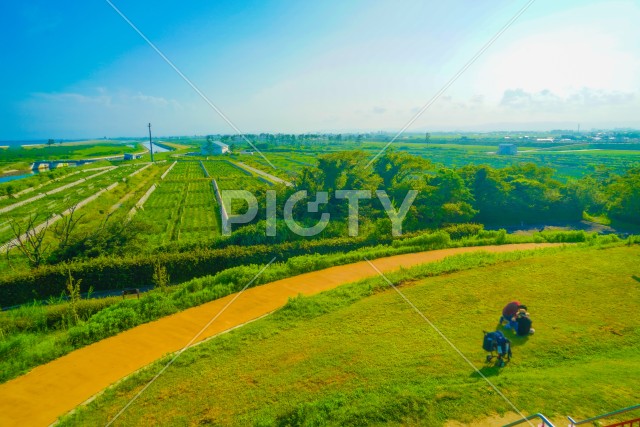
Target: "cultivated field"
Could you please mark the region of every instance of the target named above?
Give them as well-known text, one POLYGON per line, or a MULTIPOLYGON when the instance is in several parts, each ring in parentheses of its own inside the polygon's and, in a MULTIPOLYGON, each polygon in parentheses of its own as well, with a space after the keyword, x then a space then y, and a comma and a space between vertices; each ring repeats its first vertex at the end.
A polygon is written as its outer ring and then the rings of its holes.
POLYGON ((84 171, 79 174, 69 176, 62 180, 44 187, 39 192, 43 197, 38 196, 34 191, 14 201, 18 204, 21 202, 25 203, 9 211, 11 205, 3 207, 2 218, 0 222, 0 242, 4 243, 16 236, 11 226, 12 222, 15 228, 23 230, 30 219, 35 219, 35 224, 41 224, 56 214, 60 215, 68 209, 88 198, 99 191, 119 182, 124 178, 141 168, 141 164, 117 167, 100 171, 84 171), (34 200, 24 204, 32 198, 34 200))
MULTIPOLYGON (((155 226, 155 231, 148 239, 155 244, 163 244, 172 241, 206 241, 220 235, 220 212, 211 179, 216 179, 220 190, 254 190, 267 186, 265 182, 225 160, 180 160, 174 166, 145 203, 142 211, 137 214, 137 218, 155 226)), ((246 203, 239 201, 231 206, 225 206, 228 213, 241 212, 246 208, 246 203)))
MULTIPOLYGON (((605 166, 616 172, 622 172, 635 164, 640 164, 640 149, 636 146, 621 145, 616 149, 611 149, 611 144, 606 145, 604 149, 597 145, 588 145, 577 147, 572 145, 547 148, 525 146, 519 148, 519 154, 515 156, 496 155, 498 145, 484 145, 434 142, 430 143, 409 143, 398 141, 391 145, 390 149, 414 154, 436 163, 451 167, 461 167, 468 164, 487 165, 498 168, 529 162, 556 169, 558 178, 579 177, 596 172, 599 167, 605 166)), ((315 165, 317 154, 350 149, 360 149, 370 153, 373 158, 387 143, 366 142, 358 144, 351 142, 345 142, 340 144, 311 146, 300 149, 292 149, 284 146, 275 151, 268 150, 264 152, 268 159, 278 169, 274 170, 260 155, 246 156, 237 156, 238 160, 267 171, 282 178, 288 179, 296 177, 302 167, 315 165)))

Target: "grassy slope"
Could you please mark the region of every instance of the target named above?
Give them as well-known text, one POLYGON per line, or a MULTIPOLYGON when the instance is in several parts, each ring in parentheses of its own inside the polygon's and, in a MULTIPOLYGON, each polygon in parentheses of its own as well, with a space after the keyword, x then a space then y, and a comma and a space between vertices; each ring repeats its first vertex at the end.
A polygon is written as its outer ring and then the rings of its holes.
MULTIPOLYGON (((466 421, 511 409, 396 294, 386 288, 380 279, 366 285, 349 285, 316 297, 297 299, 274 315, 196 347, 183 354, 118 420, 125 425, 157 423, 176 425, 194 424, 341 425, 401 423, 438 425, 451 418, 466 421)), ((634 403, 635 392, 627 379, 640 376, 640 328, 636 313, 640 304, 640 282, 632 276, 638 275, 640 247, 605 249, 578 249, 426 279, 403 285, 403 292, 480 368, 485 354, 481 348, 482 329, 494 328, 502 305, 513 297, 528 303, 538 333, 527 340, 514 338, 514 360, 503 370, 485 366, 482 371, 525 413, 542 412, 551 416, 588 416, 634 403)), ((65 421, 69 424, 105 423, 161 368, 157 366, 131 377, 65 421)))

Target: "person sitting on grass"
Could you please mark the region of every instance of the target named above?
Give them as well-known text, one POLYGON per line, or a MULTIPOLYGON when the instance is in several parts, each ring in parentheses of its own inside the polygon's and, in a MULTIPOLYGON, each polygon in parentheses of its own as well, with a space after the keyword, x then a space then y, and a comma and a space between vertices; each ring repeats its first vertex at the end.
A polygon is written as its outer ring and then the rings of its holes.
POLYGON ((509 303, 503 308, 502 312, 502 316, 500 317, 499 324, 502 325, 506 320, 507 324, 506 323, 505 328, 509 329, 511 328, 515 328, 517 325, 515 317, 519 310, 523 307, 526 311, 526 306, 521 305, 521 303, 517 300, 509 303))
POLYGON ((524 309, 520 309, 516 315, 516 325, 514 329, 518 336, 524 336, 531 335, 536 331, 531 327, 532 321, 528 312, 524 309))

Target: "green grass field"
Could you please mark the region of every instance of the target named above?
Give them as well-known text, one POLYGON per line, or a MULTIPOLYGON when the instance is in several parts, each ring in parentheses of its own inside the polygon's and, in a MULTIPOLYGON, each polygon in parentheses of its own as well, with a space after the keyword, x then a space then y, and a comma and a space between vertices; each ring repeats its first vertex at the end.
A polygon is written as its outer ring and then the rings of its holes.
MULTIPOLYGON (((316 425, 442 425, 448 420, 473 421, 512 409, 381 278, 342 287, 312 298, 297 298, 273 315, 216 338, 185 352, 118 420, 118 425, 316 425)), ((640 302, 640 246, 620 246, 611 248, 577 248, 546 251, 539 255, 449 274, 426 278, 429 268, 416 268, 388 276, 395 283, 402 284, 401 291, 524 413, 542 412, 557 419, 567 415, 585 417, 637 403, 637 389, 630 379, 640 377, 640 322, 636 313, 640 302), (512 337, 514 359, 503 369, 483 365, 482 330, 495 328, 502 306, 514 297, 528 304, 537 333, 528 339, 512 337)), ((167 359, 117 385, 65 420, 62 425, 93 425, 107 422, 167 363, 167 359)))
POLYGON ((0 171, 11 169, 23 170, 25 166, 34 161, 41 160, 58 160, 62 159, 69 160, 115 156, 121 155, 125 153, 138 153, 144 151, 144 147, 136 142, 126 143, 120 141, 98 140, 91 140, 87 141, 81 141, 59 144, 53 144, 52 146, 42 145, 38 145, 19 147, 12 147, 4 151, 0 163, 0 171))
MULTIPOLYGON (((461 167, 468 164, 485 165, 500 168, 522 163, 533 163, 539 166, 547 166, 557 169, 556 177, 564 180, 570 177, 579 178, 595 171, 596 167, 604 165, 614 171, 619 173, 638 163, 640 155, 636 145, 592 144, 555 145, 548 147, 535 147, 518 144, 518 155, 514 156, 497 155, 498 144, 488 138, 482 145, 478 144, 447 142, 440 140, 428 143, 420 142, 409 143, 399 140, 390 145, 389 149, 413 154, 427 159, 434 163, 452 167, 461 167)), ((351 140, 329 145, 320 145, 297 148, 286 146, 275 147, 264 152, 265 157, 278 169, 273 169, 261 156, 234 156, 235 159, 285 179, 295 178, 303 167, 315 165, 317 155, 333 151, 361 149, 370 154, 372 158, 386 146, 387 142, 370 142, 356 143, 351 140)))

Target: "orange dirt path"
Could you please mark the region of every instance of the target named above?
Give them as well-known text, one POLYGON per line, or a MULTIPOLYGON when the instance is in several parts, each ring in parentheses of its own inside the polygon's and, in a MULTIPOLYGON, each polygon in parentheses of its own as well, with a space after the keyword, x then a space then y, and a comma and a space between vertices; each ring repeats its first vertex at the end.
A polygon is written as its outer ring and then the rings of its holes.
MULTIPOLYGON (((46 426, 114 383, 151 363, 165 355, 182 349, 236 294, 225 297, 134 328, 72 352, 46 364, 36 367, 26 374, 0 385, 0 424, 15 426, 46 426)), ((365 278, 378 275, 366 261, 334 267, 280 280, 248 289, 232 304, 198 337, 194 344, 265 315, 284 306, 290 298, 300 294, 312 295, 365 278)), ((550 247, 554 244, 510 244, 512 245, 455 248, 400 255, 377 259, 372 261, 381 272, 387 272, 443 259, 448 256, 478 251, 505 252, 550 247)))

